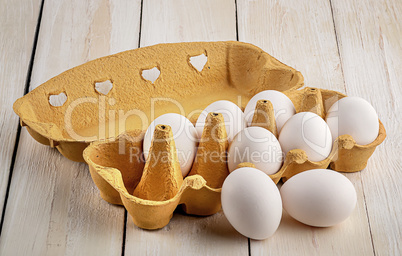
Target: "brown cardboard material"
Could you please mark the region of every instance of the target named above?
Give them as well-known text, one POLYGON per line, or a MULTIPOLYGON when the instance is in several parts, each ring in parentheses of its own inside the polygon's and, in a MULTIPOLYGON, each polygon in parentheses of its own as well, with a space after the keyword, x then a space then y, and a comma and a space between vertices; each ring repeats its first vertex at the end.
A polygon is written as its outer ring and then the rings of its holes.
MULTIPOLYGON (((208 215, 216 213, 221 207, 220 197, 221 187, 215 188, 208 185, 207 181, 202 177, 203 173, 211 171, 207 164, 200 166, 193 165, 193 170, 197 169, 197 174, 192 173, 186 177, 180 190, 172 199, 164 201, 155 201, 143 200, 133 196, 124 190, 124 183, 132 184, 138 181, 132 182, 121 180, 121 175, 131 171, 127 169, 119 169, 116 162, 113 158, 117 153, 111 153, 118 149, 118 141, 110 142, 94 142, 84 152, 84 158, 90 167, 91 174, 95 182, 101 191, 102 198, 110 202, 116 202, 116 194, 120 194, 122 200, 117 204, 123 204, 132 216, 135 224, 142 228, 149 229, 161 228, 168 223, 177 205, 182 203, 186 213, 198 215, 208 215), (99 153, 101 158, 97 157, 99 153)), ((295 149, 288 152, 283 165, 278 172, 270 176, 274 182, 278 183, 281 179, 285 181, 296 174, 309 169, 326 168, 331 164, 331 168, 337 171, 353 172, 362 170, 366 165, 369 158, 379 144, 384 140, 386 135, 384 127, 380 121, 380 130, 379 135, 375 141, 365 146, 357 145, 349 135, 341 135, 335 142, 328 158, 319 162, 310 161, 304 151, 300 149, 295 149)), ((284 92, 293 102, 298 112, 305 110, 306 99, 319 103, 320 107, 315 109, 321 109, 324 117, 328 109, 338 100, 346 95, 333 91, 307 87, 300 90, 291 90, 284 92), (312 98, 311 91, 317 91, 320 95, 315 94, 312 98)), ((211 136, 210 130, 212 122, 221 123, 220 115, 216 116, 210 113, 204 129, 203 138, 211 136)), ((228 169, 221 167, 211 170, 216 172, 216 179, 221 184, 221 177, 226 177, 228 169)), ((269 113, 261 113, 255 112, 255 115, 273 116, 273 108, 263 108, 256 106, 259 110, 264 109, 269 113)), ((237 167, 254 167, 253 163, 242 163, 237 167)), ((136 167, 134 177, 138 177, 142 171, 140 167, 136 167)), ((141 145, 128 141, 132 147, 140 147, 141 145)), ((214 180, 212 175, 206 174, 206 180, 214 180)), ((224 138, 224 135, 218 135, 218 137, 224 138)), ((223 134, 220 130, 217 134, 223 134)), ((224 144, 219 144, 222 148, 224 144)))
MULTIPOLYGON (((145 130, 153 119, 162 114, 172 112, 187 115, 195 110, 202 109, 214 101, 225 99, 236 103, 241 97, 241 107, 245 107, 249 99, 258 92, 269 89, 282 91, 300 88, 303 84, 303 77, 300 72, 280 62, 254 45, 238 42, 226 41, 228 42, 201 42, 162 44, 127 51, 97 59, 71 69, 51 79, 16 101, 13 107, 32 136, 40 143, 54 146, 65 156, 74 161, 83 161, 82 151, 90 142, 114 138, 125 131, 137 130, 145 130), (205 54, 208 59, 201 73, 190 64, 189 57, 205 54), (155 67, 160 71, 160 75, 154 83, 142 77, 142 71, 155 67), (65 93, 68 100, 61 106, 56 107, 49 104, 49 96, 65 93), (114 86, 106 95, 100 93, 95 89, 96 83, 108 81, 114 86), (142 116, 131 115, 120 126, 120 121, 133 110, 140 111, 142 116), (155 112, 151 111, 151 98, 160 100, 155 101, 155 112), (183 108, 178 108, 174 102, 179 102, 183 108)), ((189 120, 195 122, 198 116, 194 115, 189 120)))
POLYGON ((196 156, 191 170, 188 176, 198 174, 206 180, 206 184, 212 188, 221 188, 225 179, 229 174, 229 172, 227 164, 226 153, 228 146, 227 134, 222 113, 209 113, 206 118, 206 123, 204 127, 200 143, 199 143, 196 156))
POLYGON ((243 162, 241 163, 236 166, 236 170, 237 169, 245 167, 250 167, 255 168, 255 165, 253 163, 247 162, 243 162))
POLYGON ((299 112, 312 112, 318 115, 323 118, 325 117, 324 114, 324 110, 323 101, 321 93, 321 90, 317 88, 308 88, 305 92, 303 97, 302 100, 299 112))
POLYGON ((142 199, 156 201, 164 201, 173 198, 178 192, 182 186, 183 180, 180 164, 178 160, 175 143, 171 127, 167 125, 156 125, 154 133, 152 143, 140 182, 135 189, 133 195, 142 199))
MULTIPOLYGON (((303 86, 303 77, 299 72, 283 64, 253 45, 237 42, 212 42, 208 43, 191 43, 165 44, 128 51, 98 59, 69 70, 50 80, 15 102, 14 110, 21 118, 21 124, 26 126, 29 132, 38 142, 57 148, 63 155, 73 161, 87 161, 92 178, 99 189, 102 198, 110 203, 124 205, 136 225, 145 229, 158 229, 168 224, 176 207, 181 204, 186 213, 198 215, 212 215, 221 209, 220 195, 222 182, 228 168, 220 164, 216 169, 216 180, 205 170, 211 163, 194 165, 190 176, 174 185, 167 197, 144 196, 140 191, 146 191, 146 176, 142 179, 144 168, 149 171, 149 167, 145 167, 142 157, 142 142, 144 131, 152 120, 149 111, 149 101, 151 97, 167 97, 182 103, 185 116, 197 109, 203 109, 213 101, 225 99, 237 103, 237 96, 242 96, 240 107, 244 108, 251 97, 261 91, 271 89, 282 91, 293 101, 297 112, 312 111, 324 117, 330 106, 345 95, 334 91, 311 88, 295 90, 303 86), (71 113, 71 128, 86 137, 101 132, 96 122, 99 118, 101 106, 91 102, 103 103, 105 113, 118 110, 127 111, 135 109, 143 111, 148 119, 142 127, 133 119, 126 122, 123 130, 109 131, 115 124, 111 115, 105 115, 106 126, 103 137, 81 139, 73 138, 65 126, 65 116, 72 104, 79 103, 77 109, 71 113), (204 54, 209 58, 201 73, 193 68, 189 62, 189 57, 204 54), (158 67, 161 76, 153 83, 141 77, 142 70, 158 67), (49 95, 56 95, 62 92, 67 95, 67 102, 59 107, 52 107, 48 101, 49 95), (95 83, 110 80, 114 86, 106 96, 99 94, 94 88, 95 83)), ((333 170, 350 172, 358 171, 365 167, 368 159, 386 135, 384 127, 380 121, 380 133, 376 140, 368 145, 357 145, 349 135, 343 135, 338 138, 329 157, 321 162, 310 162, 304 151, 297 149, 289 151, 282 167, 277 173, 270 176, 276 184, 281 179, 285 180, 302 171, 315 168, 326 168, 330 163, 333 170)), ((155 117, 168 112, 181 112, 167 104, 160 104, 155 107, 155 117)), ((177 172, 174 161, 167 166, 159 166, 159 170, 177 172)), ((222 151, 228 147, 226 143, 205 147, 205 151, 210 147, 222 151)), ((269 116, 273 117, 272 108, 263 105, 259 107, 269 116)), ((213 132, 204 127, 205 137, 211 136, 213 132)), ((167 143, 169 152, 173 152, 172 144, 167 143)), ((220 129, 218 136, 225 138, 224 132, 220 129)), ((219 118, 212 117, 210 121, 221 122, 219 118)), ((195 122, 198 116, 191 116, 190 121, 195 122)), ((245 162, 242 166, 253 166, 245 162)))
MULTIPOLYGON (((371 143, 367 145, 357 145, 350 135, 342 135, 337 138, 334 143, 330 154, 327 159, 318 162, 310 161, 303 150, 297 149, 289 151, 285 158, 282 168, 276 173, 270 176, 276 184, 281 178, 285 181, 294 175, 310 169, 324 169, 329 166, 334 170, 342 172, 356 172, 365 168, 368 160, 378 145, 382 143, 386 136, 385 128, 379 119, 380 128, 378 137, 371 143)), ((284 92, 294 103, 297 112, 301 112, 308 111, 313 112, 325 118, 327 110, 338 100, 347 96, 335 91, 307 87, 301 90, 284 92)))
POLYGON ((252 120, 251 126, 258 126, 264 128, 268 130, 276 137, 278 137, 278 133, 276 123, 274 109, 272 103, 268 100, 258 100, 256 106, 252 120))

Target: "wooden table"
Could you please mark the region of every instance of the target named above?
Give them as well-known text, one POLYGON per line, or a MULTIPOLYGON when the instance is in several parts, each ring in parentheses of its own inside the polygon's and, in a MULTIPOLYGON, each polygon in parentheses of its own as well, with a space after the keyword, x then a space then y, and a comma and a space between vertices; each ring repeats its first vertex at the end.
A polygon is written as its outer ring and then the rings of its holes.
POLYGON ((82 0, 0 0, 0 143, 0 196, 1 228, 0 255, 193 255, 402 255, 402 183, 401 152, 402 42, 402 0, 314 0, 306 1, 222 0, 192 1, 136 0, 132 1, 82 0), (370 160, 367 168, 361 172, 345 175, 354 183, 358 197, 358 204, 351 217, 342 224, 329 228, 312 228, 299 223, 284 214, 280 227, 274 236, 264 241, 253 241, 241 236, 231 227, 222 213, 202 218, 176 214, 168 226, 158 231, 145 231, 136 227, 123 208, 109 204, 102 200, 90 177, 86 164, 69 161, 55 150, 34 141, 24 128, 20 128, 11 106, 15 100, 47 80, 70 68, 96 58, 129 49, 165 42, 200 41, 213 41, 218 40, 236 40, 253 43, 285 63, 301 71, 308 86, 331 89, 367 99, 376 109, 387 130, 388 137, 378 148, 370 160))

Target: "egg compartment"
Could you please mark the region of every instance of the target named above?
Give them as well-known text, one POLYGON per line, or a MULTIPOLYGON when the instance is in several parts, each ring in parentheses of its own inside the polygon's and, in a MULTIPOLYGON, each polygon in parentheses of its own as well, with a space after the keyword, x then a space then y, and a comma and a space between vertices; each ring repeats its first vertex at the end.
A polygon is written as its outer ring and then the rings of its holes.
MULTIPOLYGON (((132 217, 137 226, 147 229, 156 229, 167 225, 176 207, 181 204, 187 214, 208 215, 216 213, 220 208, 220 187, 211 187, 206 180, 211 181, 211 175, 201 170, 211 169, 208 162, 185 178, 173 197, 162 201, 142 199, 132 195, 141 180, 145 165, 141 158, 143 131, 147 128, 153 117, 172 112, 186 115, 198 109, 203 109, 212 102, 225 99, 236 103, 241 95, 240 107, 244 109, 249 99, 255 94, 261 91, 271 89, 282 91, 293 101, 297 112, 312 111, 324 117, 330 106, 345 95, 334 91, 311 88, 295 90, 303 86, 303 77, 299 72, 283 64, 253 45, 237 42, 193 43, 164 44, 128 51, 94 60, 65 72, 45 83, 15 102, 14 110, 21 118, 21 123, 38 142, 57 148, 66 157, 75 161, 87 161, 91 175, 100 192, 103 199, 110 203, 124 205, 132 217), (147 120, 141 124, 140 119, 127 119, 122 128, 117 126, 120 120, 107 114, 119 111, 128 111, 137 110, 143 112, 147 120), (183 112, 168 103, 155 105, 155 112, 151 116, 149 102, 152 97, 167 98, 182 104, 183 112), (208 57, 203 67, 193 64, 191 60, 202 55, 208 57), (64 102, 52 105, 48 102, 52 96, 59 96, 64 102), (100 128, 98 120, 105 122, 105 127, 100 128), (66 125, 66 116, 71 119, 70 125, 66 125), (78 133, 76 137, 71 135, 71 130, 78 133), (106 89, 99 90, 102 85, 106 85, 106 89), (76 107, 72 112, 71 105, 76 107)), ((329 164, 334 170, 351 172, 363 169, 374 150, 385 138, 385 130, 380 121, 380 132, 378 137, 373 143, 363 146, 356 144, 350 136, 344 134, 338 138, 329 157, 321 162, 310 162, 303 150, 296 149, 289 152, 281 169, 270 177, 277 183, 281 178, 285 180, 302 171, 314 168, 327 168, 329 164)), ((266 114, 272 118, 260 126, 272 130, 274 120, 268 102, 264 103, 266 114)), ((197 116, 192 116, 189 120, 195 123, 197 116)), ((226 175, 222 170, 220 178, 226 175)), ((257 122, 260 117, 254 116, 257 122)))
MULTIPOLYGON (((197 162, 184 180, 177 193, 170 199, 161 201, 140 199, 132 194, 140 181, 144 166, 144 160, 133 161, 129 159, 132 155, 132 147, 136 153, 135 159, 140 159, 142 152, 142 131, 138 130, 123 134, 116 141, 96 142, 92 143, 84 152, 84 159, 88 164, 93 180, 100 190, 102 198, 111 203, 123 205, 127 209, 136 225, 145 229, 156 229, 167 225, 176 207, 181 204, 186 213, 197 215, 210 215, 216 213, 221 207, 220 197, 222 182, 227 175, 227 162, 209 163, 197 162), (121 154, 122 147, 126 153, 121 154), (216 184, 211 187, 211 182, 216 184)), ((286 180, 296 174, 306 170, 327 168, 331 162, 331 168, 338 171, 354 172, 363 169, 366 165, 368 159, 374 151, 376 146, 382 142, 386 136, 384 127, 380 121, 380 130, 379 135, 373 143, 363 146, 357 145, 349 135, 341 135, 335 142, 328 158, 319 162, 309 161, 305 151, 299 149, 295 149, 288 152, 283 165, 278 172, 270 176, 277 184, 280 179, 286 180)), ((306 88, 299 90, 294 90, 285 92, 295 105, 297 112, 312 111, 323 117, 328 109, 338 100, 346 95, 334 91, 315 88, 306 88)), ((272 105, 268 100, 259 100, 257 104, 252 124, 271 130, 275 133, 276 125, 272 105)), ((215 138, 221 139, 218 144, 204 145, 201 139, 197 153, 197 158, 201 148, 205 151, 225 151, 228 146, 225 141, 226 135, 224 125, 222 129, 213 129, 215 138)), ((203 138, 212 134, 206 134, 209 124, 211 128, 223 123, 223 119, 219 113, 210 113, 207 117, 209 121, 204 128, 203 138)), ((253 166, 248 163, 243 163, 238 166, 253 166)), ((160 167, 161 172, 172 167, 160 167)))
MULTIPOLYGON (((278 172, 270 176, 276 184, 281 178, 285 181, 294 175, 310 169, 325 169, 329 167, 335 171, 344 172, 356 172, 365 168, 370 157, 374 152, 376 147, 383 142, 386 136, 386 131, 381 121, 379 119, 379 133, 376 139, 371 143, 367 145, 358 145, 350 135, 341 135, 334 141, 331 152, 327 158, 318 162, 310 161, 305 151, 300 149, 296 149, 290 150, 287 154, 283 165, 278 172)), ((330 107, 337 101, 347 95, 335 91, 316 88, 307 87, 300 90, 291 90, 283 92, 292 100, 297 112, 312 112, 325 119, 326 114, 330 107)), ((256 112, 259 110, 261 117, 257 119, 263 120, 265 116, 270 117, 271 121, 266 121, 273 123, 274 116, 272 108, 259 108, 257 103, 256 112)), ((277 128, 271 125, 270 127, 264 127, 270 130, 275 134, 274 128, 277 128)), ((255 114, 253 121, 257 118, 255 114)))
MULTIPOLYGON (((97 59, 71 69, 49 80, 15 102, 13 108, 20 117, 21 125, 26 127, 31 136, 39 142, 56 148, 66 157, 74 161, 83 161, 82 152, 91 142, 113 138, 125 131, 136 130, 145 130, 154 118, 165 113, 179 113, 186 116, 195 110, 204 108, 214 101, 225 99, 236 103, 241 99, 241 107, 244 107, 252 95, 264 90, 273 89, 281 91, 300 88, 303 84, 303 77, 300 72, 280 62, 257 47, 246 43, 226 41, 228 42, 202 42, 161 44, 127 51, 97 59)), ((194 122, 198 116, 194 116, 189 119, 194 122)))
POLYGON ((219 211, 221 207, 220 195, 223 182, 229 173, 226 158, 222 158, 221 161, 204 161, 204 153, 209 151, 226 153, 228 145, 226 132, 222 115, 217 113, 210 113, 207 118, 202 137, 198 146, 197 154, 191 170, 187 177, 183 180, 177 158, 175 145, 170 127, 163 125, 156 126, 152 143, 147 162, 142 159, 142 145, 144 133, 139 130, 133 131, 120 135, 117 140, 105 142, 94 142, 84 150, 83 157, 88 164, 92 178, 100 191, 101 197, 109 203, 123 205, 132 217, 133 221, 138 227, 146 229, 156 229, 161 228, 168 224, 177 206, 181 204, 183 209, 187 214, 202 215, 211 215, 219 211), (167 161, 150 156, 157 156, 165 150, 174 157, 167 161))

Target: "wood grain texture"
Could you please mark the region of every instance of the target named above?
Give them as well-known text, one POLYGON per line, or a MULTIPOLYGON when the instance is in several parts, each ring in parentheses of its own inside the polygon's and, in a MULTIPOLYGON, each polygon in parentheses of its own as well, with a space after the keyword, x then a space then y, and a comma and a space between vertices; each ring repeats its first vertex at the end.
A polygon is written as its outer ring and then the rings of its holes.
POLYGON ((0 0, 0 97, 0 169, 0 212, 2 212, 9 178, 9 172, 16 139, 18 123, 18 116, 13 112, 12 105, 16 99, 23 96, 33 45, 36 27, 40 9, 41 1, 37 0, 33 1, 29 4, 22 0, 15 1, 7 0, 0 0))
POLYGON ((211 216, 203 217, 186 215, 182 212, 175 212, 173 217, 169 224, 160 230, 150 231, 142 230, 135 226, 130 218, 127 223, 126 244, 125 255, 248 255, 248 246, 247 239, 238 233, 230 224, 227 220, 222 211, 211 216))
POLYGON ((376 255, 402 255, 402 220, 400 216, 402 209, 401 199, 402 195, 402 165, 400 159, 402 131, 400 114, 402 110, 401 106, 402 90, 401 86, 402 74, 401 68, 402 64, 402 2, 395 0, 374 1, 367 0, 363 1, 332 1, 335 22, 347 92, 350 95, 363 97, 374 106, 387 131, 387 138, 378 148, 369 161, 368 166, 362 174, 364 192, 371 229, 374 250, 376 255))
MULTIPOLYGON (((69 161, 52 148, 38 144, 23 128, 21 135, 11 184, 0 246, 0 255, 121 255, 124 229, 124 208, 108 204, 100 198, 98 189, 93 184, 86 164, 69 161)), ((140 1, 70 1, 46 0, 44 8, 30 89, 34 88, 54 76, 67 69, 95 58, 138 46, 140 11, 140 1)))
POLYGON ((173 0, 169 1, 153 0, 144 0, 143 5, 141 40, 141 47, 161 43, 185 42, 194 41, 208 41, 231 40, 236 40, 235 0, 229 0, 214 1, 210 0, 203 1, 187 0, 173 0))
MULTIPOLYGON (((367 99, 376 109, 387 130, 388 137, 373 155, 365 171, 345 175, 354 183, 358 196, 358 204, 351 217, 340 225, 329 228, 314 228, 301 224, 284 213, 280 227, 273 237, 264 241, 251 241, 250 255, 402 255, 402 220, 399 215, 402 211, 402 179, 400 158, 401 146, 401 113, 402 79, 402 2, 398 0, 324 0, 302 1, 280 0, 237 0, 238 36, 240 41, 253 43, 285 63, 301 71, 305 77, 305 85, 335 90, 367 99)), ((209 217, 195 217, 176 212, 169 225, 159 231, 145 231, 135 227, 129 215, 124 229, 124 209, 107 203, 101 199, 85 164, 72 162, 64 158, 55 150, 36 143, 23 127, 20 137, 0 243, 0 255, 122 255, 189 255, 193 254, 212 255, 248 255, 248 241, 232 228, 222 212, 209 217)), ((234 0, 213 1, 143 0, 142 29, 140 33, 140 23, 141 1, 107 0, 70 1, 46 0, 36 53, 30 90, 65 70, 98 57, 138 47, 140 34, 141 47, 166 42, 236 40, 236 6, 234 0)), ((0 149, 0 208, 3 204, 16 133, 18 118, 12 111, 12 102, 23 94, 40 1, 0 0, 0 141, 3 145, 0 149)))
MULTIPOLYGON (((330 3, 326 1, 264 1, 238 1, 238 16, 239 40, 249 42, 259 46, 264 50, 285 63, 301 71, 305 78, 305 85, 345 92, 345 88, 332 17, 330 3)), ((263 255, 267 254, 278 255, 373 255, 369 225, 366 213, 361 172, 352 174, 345 174, 353 183, 357 192, 358 202, 355 210, 348 220, 339 225, 329 228, 314 228, 296 222, 285 213, 278 230, 273 237, 264 241, 251 241, 251 255, 263 255)))
POLYGON ((342 76, 342 71, 339 59, 331 11, 329 2, 321 0, 308 1, 274 0, 254 0, 252 1, 244 0, 237 1, 239 41, 249 42, 258 46, 282 62, 298 70, 304 75, 305 83, 307 86, 344 91, 344 84, 342 76))
MULTIPOLYGON (((145 231, 135 227, 130 217, 128 218, 125 248, 125 255, 244 255, 248 255, 248 246, 247 239, 236 232, 227 221, 221 212, 209 217, 198 217, 186 216, 181 213, 176 213, 170 223, 160 231, 145 231)), ((158 43, 188 41, 236 40, 235 2, 231 0, 215 1, 211 0, 205 1, 184 1, 144 0, 143 7, 141 37, 141 47, 158 43)))

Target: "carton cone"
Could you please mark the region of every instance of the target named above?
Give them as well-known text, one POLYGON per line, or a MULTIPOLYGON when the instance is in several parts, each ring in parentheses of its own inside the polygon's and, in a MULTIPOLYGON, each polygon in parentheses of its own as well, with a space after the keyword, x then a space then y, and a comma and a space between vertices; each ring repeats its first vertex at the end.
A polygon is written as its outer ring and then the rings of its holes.
MULTIPOLYGON (((134 223, 138 226, 145 229, 157 229, 167 225, 177 206, 181 205, 186 213, 204 216, 213 214, 219 211, 221 206, 220 198, 221 188, 211 188, 216 179, 221 179, 220 185, 226 174, 222 178, 221 165, 197 159, 190 174, 197 174, 185 178, 182 185, 173 186, 174 179, 165 179, 166 175, 165 170, 170 175, 181 181, 181 175, 171 175, 172 170, 176 169, 176 173, 180 173, 179 166, 176 159, 176 165, 171 161, 167 163, 158 163, 157 158, 153 160, 160 168, 152 168, 151 159, 148 160, 143 177, 140 176, 144 167, 142 162, 120 164, 121 161, 127 161, 131 158, 128 150, 124 158, 113 157, 120 154, 117 146, 118 140, 93 143, 85 149, 84 154, 85 161, 89 164, 91 174, 95 183, 99 188, 103 197, 111 203, 122 204, 133 218, 134 223), (178 192, 165 197, 164 190, 158 198, 154 197, 154 193, 158 193, 162 186, 170 182, 167 188, 174 188, 176 192, 180 188, 178 192), (136 187, 136 197, 131 194, 138 182, 142 183, 136 187), (150 197, 138 195, 148 190, 150 197), (158 201, 173 196, 170 200, 158 201), (141 198, 155 198, 157 199, 145 200, 141 198)), ((285 181, 296 174, 309 169, 326 168, 331 162, 331 168, 338 171, 353 172, 364 168, 370 156, 376 147, 383 142, 387 134, 380 120, 380 130, 378 138, 372 143, 368 145, 357 145, 349 135, 341 135, 334 144, 331 153, 328 158, 318 162, 311 162, 304 151, 300 149, 294 149, 288 152, 282 167, 278 172, 269 176, 277 184, 281 179, 285 181)), ((316 111, 323 109, 324 114, 337 99, 347 96, 336 91, 317 89, 317 93, 311 88, 306 88, 302 90, 292 90, 285 93, 292 100, 298 112, 311 110, 316 111), (319 105, 319 108, 305 107, 302 104, 310 104, 311 100, 319 105), (322 107, 320 102, 325 103, 322 107)), ((228 147, 224 144, 214 144, 210 147, 205 139, 217 133, 222 133, 221 129, 210 129, 215 126, 209 124, 218 118, 210 116, 207 122, 205 134, 202 141, 199 145, 199 155, 203 151, 214 151, 225 152, 218 146, 228 147)), ((263 117, 266 122, 268 116, 273 116, 273 110, 265 102, 257 108, 265 111, 257 111, 256 119, 263 117), (270 113, 264 115, 260 113, 270 113)), ((171 153, 176 151, 170 149, 175 144, 165 141, 165 150, 171 153)), ((140 147, 137 142, 126 144, 127 148, 140 147)), ((253 166, 248 163, 242 163, 237 167, 253 166)), ((151 151, 158 151, 156 141, 151 151)), ((156 132, 155 136, 163 137, 156 132)), ((271 122, 269 127, 275 127, 271 122)), ((221 134, 218 138, 225 138, 221 134)), ((256 121, 254 124, 263 122, 256 121)), ((165 137, 172 138, 171 135, 165 137)))
MULTIPOLYGON (((117 111, 125 113, 134 110, 144 114, 150 111, 149 99, 158 97, 169 98, 182 104, 185 114, 207 107, 212 100, 225 99, 234 102, 241 96, 243 109, 252 96, 264 90, 276 90, 284 92, 292 101, 297 111, 311 111, 323 117, 332 104, 347 95, 334 91, 315 88, 296 90, 304 85, 301 73, 277 60, 257 47, 246 43, 228 41, 224 42, 197 42, 156 45, 128 51, 94 60, 65 72, 51 79, 15 102, 13 108, 32 137, 40 143, 56 148, 66 157, 74 161, 84 161, 88 163, 91 175, 103 198, 111 203, 123 204, 137 226, 147 229, 156 229, 167 225, 177 205, 183 205, 188 214, 209 215, 219 211, 221 186, 227 170, 220 161, 214 163, 198 159, 191 172, 201 174, 188 177, 183 181, 170 128, 164 128, 155 132, 155 138, 150 155, 145 167, 142 160, 131 161, 131 147, 141 156, 141 140, 125 143, 126 154, 121 153, 119 143, 115 138, 126 130, 142 134, 144 126, 140 119, 131 119, 120 129, 114 129, 117 120, 125 120, 124 116, 116 116, 117 111), (193 66, 189 58, 201 55, 207 55, 205 66, 201 71, 193 66), (153 82, 142 76, 142 71, 155 68, 159 69, 160 77, 153 82), (112 82, 112 89, 105 96, 95 89, 97 82, 112 82), (65 93, 66 98, 63 106, 53 106, 49 101, 50 96, 65 93), (66 126, 66 116, 71 113, 70 125, 66 126), (99 120, 105 121, 105 126, 101 128, 99 120), (88 99, 98 99, 94 103, 88 99)), ((285 180, 302 171, 314 168, 326 168, 330 162, 331 168, 338 171, 353 172, 363 169, 374 150, 386 137, 385 129, 380 121, 380 131, 376 140, 368 145, 357 145, 349 135, 340 136, 329 157, 321 162, 311 162, 301 149, 290 150, 281 170, 270 176, 276 184, 281 178, 285 180)), ((262 103, 256 105, 257 110, 253 124, 266 128, 277 135, 272 104, 262 103)), ((225 152, 228 143, 202 142, 198 153, 225 152)), ((164 104, 156 104, 154 114, 159 115, 169 110, 164 104)), ((220 138, 224 138, 222 129, 214 130, 209 129, 210 136, 217 132, 220 138)), ((177 114, 177 108, 169 109, 177 114)))
POLYGON ((367 165, 368 160, 374 152, 377 145, 378 145, 384 140, 386 136, 386 132, 384 126, 379 119, 380 127, 379 134, 376 140, 371 143, 367 145, 358 145, 350 135, 342 135, 337 138, 335 145, 337 148, 336 154, 332 161, 330 165, 331 169, 338 171, 345 172, 354 172, 359 171, 364 169, 367 165))
POLYGON ((299 112, 312 112, 318 115, 323 118, 324 118, 324 108, 321 90, 317 88, 306 88, 305 93, 302 99, 301 107, 299 112))
POLYGON ((183 182, 183 179, 177 155, 175 144, 170 126, 164 125, 157 125, 154 132, 152 144, 149 153, 140 182, 134 191, 134 196, 147 200, 160 201, 168 200, 174 197, 180 189, 183 182))
POLYGON ((223 182, 229 173, 226 158, 226 153, 228 146, 227 134, 222 114, 218 113, 209 113, 207 116, 200 143, 199 144, 195 161, 189 174, 189 176, 197 174, 201 175, 206 181, 208 186, 212 188, 218 188, 222 187, 223 182))
POLYGON ((251 126, 258 126, 266 129, 273 133, 275 137, 278 137, 277 127, 276 125, 274 109, 272 103, 268 100, 258 100, 256 106, 255 111, 253 117, 251 126))

